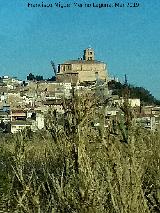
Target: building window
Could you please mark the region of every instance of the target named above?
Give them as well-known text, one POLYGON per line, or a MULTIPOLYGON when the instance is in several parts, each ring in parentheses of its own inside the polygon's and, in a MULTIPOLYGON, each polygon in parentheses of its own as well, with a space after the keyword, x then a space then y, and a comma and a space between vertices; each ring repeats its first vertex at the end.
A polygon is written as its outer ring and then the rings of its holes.
POLYGON ((69 70, 71 70, 71 65, 68 65, 67 68, 69 70))

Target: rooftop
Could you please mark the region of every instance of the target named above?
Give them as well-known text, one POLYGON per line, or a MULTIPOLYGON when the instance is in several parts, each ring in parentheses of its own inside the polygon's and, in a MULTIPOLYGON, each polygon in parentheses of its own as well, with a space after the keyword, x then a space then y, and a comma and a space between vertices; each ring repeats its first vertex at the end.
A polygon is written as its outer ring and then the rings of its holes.
POLYGON ((76 63, 81 64, 103 64, 105 63, 97 60, 70 60, 63 63, 64 64, 78 64, 76 63))
POLYGON ((15 120, 17 121, 13 121, 12 120, 11 125, 31 125, 32 123, 33 122, 29 120, 25 121, 21 120, 15 120))

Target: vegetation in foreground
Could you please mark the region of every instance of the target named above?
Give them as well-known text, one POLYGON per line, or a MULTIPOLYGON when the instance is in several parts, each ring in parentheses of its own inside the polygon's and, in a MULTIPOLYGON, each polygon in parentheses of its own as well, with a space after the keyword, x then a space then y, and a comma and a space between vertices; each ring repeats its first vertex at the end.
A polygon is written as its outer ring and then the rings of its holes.
POLYGON ((29 130, 14 135, 1 138, 0 149, 0 207, 2 212, 52 213, 127 213, 160 212, 160 172, 159 168, 160 160, 160 132, 152 132, 143 129, 135 125, 132 121, 126 125, 125 118, 120 117, 116 130, 111 127, 105 128, 101 125, 94 128, 95 111, 99 119, 100 125, 104 123, 104 107, 97 109, 97 100, 88 98, 81 99, 77 98, 70 103, 64 103, 65 112, 64 116, 59 117, 55 111, 50 111, 46 123, 46 130, 37 133, 33 133, 29 130))

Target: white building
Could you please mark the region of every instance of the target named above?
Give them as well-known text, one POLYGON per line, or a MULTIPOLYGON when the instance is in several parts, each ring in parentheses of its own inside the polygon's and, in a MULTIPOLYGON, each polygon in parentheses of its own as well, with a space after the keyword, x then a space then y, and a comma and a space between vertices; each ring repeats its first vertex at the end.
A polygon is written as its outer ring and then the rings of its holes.
MULTIPOLYGON (((129 97, 128 101, 130 106, 133 107, 140 107, 140 99, 130 99, 129 97)), ((114 105, 115 104, 118 104, 119 106, 123 105, 125 100, 123 99, 125 98, 119 98, 121 99, 117 99, 113 100, 114 105)))

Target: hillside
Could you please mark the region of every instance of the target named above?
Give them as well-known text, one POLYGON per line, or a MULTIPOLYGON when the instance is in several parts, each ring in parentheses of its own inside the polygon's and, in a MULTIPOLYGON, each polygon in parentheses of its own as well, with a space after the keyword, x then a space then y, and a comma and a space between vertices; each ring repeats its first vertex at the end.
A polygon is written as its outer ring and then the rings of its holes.
POLYGON ((126 86, 127 85, 115 81, 113 80, 108 83, 109 90, 112 90, 112 94, 115 95, 119 95, 121 97, 123 96, 127 88, 128 92, 129 98, 140 98, 142 105, 160 105, 160 100, 158 100, 146 89, 142 87, 132 86, 134 85, 129 84, 126 86))

